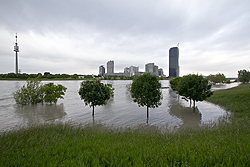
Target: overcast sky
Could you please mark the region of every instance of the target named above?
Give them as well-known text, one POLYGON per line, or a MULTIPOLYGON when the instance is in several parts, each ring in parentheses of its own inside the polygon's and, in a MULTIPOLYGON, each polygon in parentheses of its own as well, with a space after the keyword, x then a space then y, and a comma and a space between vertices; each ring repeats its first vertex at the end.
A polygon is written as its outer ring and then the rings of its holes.
POLYGON ((237 77, 237 71, 243 69, 250 70, 250 0, 244 0, 127 0, 31 0, 0 0, 0 73, 15 72, 15 53, 13 49, 15 42, 15 34, 18 33, 18 44, 20 48, 19 57, 19 67, 23 73, 43 73, 47 71, 52 73, 87 74, 98 74, 98 67, 105 64, 110 60, 115 60, 115 72, 122 72, 124 67, 139 66, 139 71, 144 71, 146 63, 154 63, 163 69, 165 75, 169 75, 169 48, 179 45, 179 52, 180 76, 196 72, 205 75, 223 73, 228 77, 237 77))

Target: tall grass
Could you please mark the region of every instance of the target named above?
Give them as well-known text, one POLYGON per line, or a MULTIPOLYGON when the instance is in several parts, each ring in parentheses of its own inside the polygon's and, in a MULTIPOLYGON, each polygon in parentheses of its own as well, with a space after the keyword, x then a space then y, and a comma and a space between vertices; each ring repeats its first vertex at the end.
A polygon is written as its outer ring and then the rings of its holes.
POLYGON ((250 84, 242 84, 237 87, 235 87, 230 89, 215 91, 213 95, 209 98, 207 100, 211 102, 222 106, 227 110, 229 110, 235 113, 241 113, 239 112, 249 113, 250 111, 250 84))
MULTIPOLYGON (((234 112, 241 112, 242 116, 238 117, 232 118, 231 122, 223 121, 216 126, 209 126, 201 128, 197 130, 185 129, 175 132, 163 133, 149 127, 144 127, 135 129, 117 130, 112 130, 101 125, 97 125, 81 127, 74 127, 67 124, 47 125, 43 125, 0 134, 0 166, 250 166, 250 121, 243 116, 249 113, 249 103, 244 109, 239 111, 232 108, 227 108, 234 112)), ((232 97, 237 105, 243 99, 234 97, 244 97, 247 89, 249 90, 249 86, 242 85, 234 90, 227 90, 235 92, 223 100, 228 100, 232 97), (246 90, 241 92, 242 87, 246 90)), ((212 101, 222 94, 227 94, 226 91, 217 91, 208 101, 212 101)), ((230 104, 225 103, 225 107, 230 104)))
POLYGON ((181 131, 174 133, 169 133, 163 134, 157 131, 137 130, 113 131, 101 126, 97 126, 81 128, 81 127, 76 128, 68 125, 46 125, 42 126, 27 129, 23 129, 10 134, 1 134, 0 161, 0 166, 169 166, 221 166, 250 166, 250 160, 249 129, 239 129, 239 127, 221 127, 214 129, 205 128, 197 131, 187 130, 181 131))

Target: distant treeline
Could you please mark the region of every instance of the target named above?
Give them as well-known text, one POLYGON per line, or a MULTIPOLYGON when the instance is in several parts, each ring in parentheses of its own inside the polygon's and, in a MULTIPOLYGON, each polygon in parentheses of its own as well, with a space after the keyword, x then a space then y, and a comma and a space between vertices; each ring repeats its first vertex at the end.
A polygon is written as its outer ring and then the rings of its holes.
POLYGON ((4 74, 0 74, 0 79, 21 79, 36 78, 53 79, 71 79, 88 78, 93 78, 93 76, 91 75, 86 75, 72 74, 74 75, 66 74, 52 74, 49 72, 44 72, 44 74, 40 73, 36 74, 19 73, 19 74, 12 73, 4 74))
MULTIPOLYGON (((94 75, 88 75, 72 74, 74 75, 66 74, 52 74, 49 72, 44 72, 44 74, 40 73, 36 74, 19 73, 19 74, 12 73, 4 74, 0 74, 0 79, 21 79, 25 80, 31 78, 49 79, 67 79, 71 80, 82 79, 91 79, 96 78, 104 80, 134 80, 132 79, 136 76, 129 77, 131 76, 114 76, 110 75, 106 76, 94 75)), ((161 77, 158 79, 167 79, 161 77)))

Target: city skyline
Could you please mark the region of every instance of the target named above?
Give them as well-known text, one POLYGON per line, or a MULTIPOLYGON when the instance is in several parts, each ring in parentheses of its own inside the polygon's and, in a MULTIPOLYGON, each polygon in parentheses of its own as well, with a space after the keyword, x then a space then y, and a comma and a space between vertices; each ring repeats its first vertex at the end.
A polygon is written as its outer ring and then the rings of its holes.
POLYGON ((237 71, 243 69, 250 70, 250 39, 248 35, 250 31, 250 1, 245 0, 239 1, 197 1, 193 0, 181 1, 172 1, 150 0, 146 2, 140 0, 130 1, 103 1, 99 0, 95 1, 84 0, 80 1, 63 1, 59 3, 55 0, 33 1, 0 1, 0 37, 0 59, 0 73, 6 73, 15 72, 15 55, 14 48, 16 31, 18 35, 18 45, 21 49, 18 53, 18 67, 22 73, 42 73, 48 71, 52 73, 87 74, 98 74, 98 66, 110 59, 120 63, 115 64, 115 71, 123 71, 128 64, 139 66, 141 71, 145 71, 145 63, 153 62, 163 69, 165 75, 169 75, 169 48, 174 47, 180 42, 180 76, 195 73, 205 75, 223 73, 228 77, 237 77, 237 71))
POLYGON ((106 69, 104 65, 100 65, 98 69, 99 69, 99 73, 97 73, 101 76, 109 75, 112 76, 137 76, 141 75, 145 73, 150 73, 158 76, 165 77, 167 76, 163 74, 165 73, 164 72, 162 68, 158 68, 158 66, 153 63, 146 63, 145 66, 145 71, 139 71, 139 66, 135 66, 131 65, 128 67, 129 66, 124 67, 124 69, 122 73, 121 71, 117 72, 117 70, 115 73, 114 60, 110 60, 107 62, 106 69), (106 70, 107 68, 107 72, 105 72, 106 70))

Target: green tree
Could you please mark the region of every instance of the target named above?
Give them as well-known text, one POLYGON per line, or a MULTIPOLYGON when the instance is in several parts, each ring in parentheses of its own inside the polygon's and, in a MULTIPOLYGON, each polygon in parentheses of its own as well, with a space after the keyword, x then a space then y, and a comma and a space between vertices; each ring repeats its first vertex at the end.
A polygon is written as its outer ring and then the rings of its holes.
POLYGON ((61 74, 61 78, 70 78, 70 75, 68 74, 61 74))
POLYGON ((17 78, 17 74, 13 73, 8 73, 6 76, 6 78, 17 78))
POLYGON ((42 101, 43 97, 43 91, 41 81, 36 79, 30 79, 29 81, 28 79, 26 85, 24 85, 13 94, 14 96, 14 98, 17 104, 23 104, 21 105, 32 104, 36 104, 42 101))
POLYGON ((51 78, 51 76, 50 72, 44 72, 43 78, 51 78))
POLYGON ((139 107, 142 106, 146 106, 147 108, 147 120, 149 116, 149 108, 154 108, 159 106, 160 105, 161 105, 162 94, 160 88, 161 90, 161 84, 156 76, 149 73, 146 73, 146 74, 139 76, 134 79, 132 84, 131 87, 131 95, 133 99, 134 102, 138 103, 139 107))
POLYGON ((171 87, 173 91, 177 91, 178 86, 182 78, 180 77, 176 77, 172 79, 171 78, 170 83, 171 87))
POLYGON ((52 102, 56 103, 58 99, 59 98, 63 98, 64 92, 65 92, 67 88, 59 84, 60 85, 54 85, 54 83, 50 83, 43 85, 40 80, 36 78, 36 79, 28 79, 26 85, 24 85, 14 93, 13 92, 14 98, 17 104, 27 105, 28 104, 36 104, 44 101, 52 103, 52 102))
POLYGON ((208 80, 214 84, 221 83, 225 83, 227 80, 224 74, 222 73, 218 73, 215 75, 210 74, 207 78, 208 80))
POLYGON ((88 79, 92 79, 94 77, 91 75, 84 75, 84 78, 88 79))
POLYGON ((65 95, 65 93, 67 89, 67 88, 61 85, 60 84, 56 85, 53 83, 48 83, 43 86, 44 98, 42 99, 46 102, 49 102, 51 104, 52 102, 56 104, 59 98, 62 98, 63 100, 63 95, 65 95))
POLYGON ((76 79, 78 78, 78 75, 77 74, 73 74, 72 76, 71 74, 71 78, 76 79))
POLYGON ((245 69, 238 71, 238 80, 243 83, 248 83, 250 80, 250 72, 245 70, 245 69))
POLYGON ((92 115, 94 115, 94 107, 97 106, 101 105, 105 105, 110 98, 114 96, 114 89, 111 84, 104 84, 99 81, 101 80, 88 80, 81 82, 79 92, 78 92, 80 96, 81 100, 84 100, 85 105, 89 105, 93 109, 92 111, 92 115))
POLYGON ((195 101, 202 101, 211 96, 212 95, 211 88, 212 85, 209 84, 208 80, 201 75, 190 74, 186 76, 183 76, 178 86, 177 90, 179 95, 183 96, 188 99, 193 100, 193 106, 195 110, 195 101))

